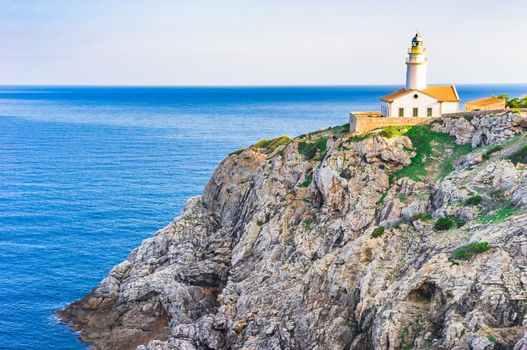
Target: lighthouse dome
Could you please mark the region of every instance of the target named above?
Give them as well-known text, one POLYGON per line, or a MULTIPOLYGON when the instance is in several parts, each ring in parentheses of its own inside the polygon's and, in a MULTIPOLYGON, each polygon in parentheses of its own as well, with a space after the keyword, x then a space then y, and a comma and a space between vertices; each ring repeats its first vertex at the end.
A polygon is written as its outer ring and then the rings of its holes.
POLYGON ((423 41, 422 37, 420 35, 418 31, 412 40, 412 46, 415 46, 422 45, 423 41))

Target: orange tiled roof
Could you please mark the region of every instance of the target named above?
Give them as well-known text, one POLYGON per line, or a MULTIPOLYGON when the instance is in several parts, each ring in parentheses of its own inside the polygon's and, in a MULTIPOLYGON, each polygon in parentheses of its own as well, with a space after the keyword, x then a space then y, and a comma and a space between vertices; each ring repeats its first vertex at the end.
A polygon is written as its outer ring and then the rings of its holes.
POLYGON ((440 102, 456 102, 460 101, 459 97, 455 88, 452 84, 447 86, 430 86, 422 90, 407 90, 403 88, 392 93, 388 95, 381 97, 381 101, 388 102, 392 102, 398 98, 414 91, 419 91, 438 100, 440 102))
POLYGON ((459 97, 455 88, 452 84, 447 86, 429 86, 425 89, 420 91, 426 94, 437 99, 438 101, 443 102, 456 102, 460 101, 459 97))
POLYGON ((394 92, 384 96, 380 98, 382 100, 380 101, 388 102, 392 102, 396 99, 407 94, 408 93, 412 91, 413 90, 406 90, 405 87, 394 92))
POLYGON ((479 106, 492 105, 490 104, 502 103, 505 101, 502 99, 491 97, 488 98, 484 98, 467 102, 466 101, 465 105, 479 106))

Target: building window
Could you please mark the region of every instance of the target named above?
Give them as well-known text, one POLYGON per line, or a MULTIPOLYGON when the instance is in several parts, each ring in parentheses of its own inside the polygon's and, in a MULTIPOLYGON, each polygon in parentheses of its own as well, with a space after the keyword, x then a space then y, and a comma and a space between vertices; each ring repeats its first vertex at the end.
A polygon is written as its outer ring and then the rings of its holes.
POLYGON ((413 115, 412 113, 413 117, 417 117, 418 115, 418 108, 413 108, 413 115))
POLYGON ((418 99, 419 95, 418 94, 414 94, 413 98, 416 99, 418 99))
POLYGON ((427 108, 427 117, 432 117, 432 108, 427 108))
POLYGON ((399 112, 398 115, 399 117, 403 117, 404 115, 404 108, 399 108, 399 112))

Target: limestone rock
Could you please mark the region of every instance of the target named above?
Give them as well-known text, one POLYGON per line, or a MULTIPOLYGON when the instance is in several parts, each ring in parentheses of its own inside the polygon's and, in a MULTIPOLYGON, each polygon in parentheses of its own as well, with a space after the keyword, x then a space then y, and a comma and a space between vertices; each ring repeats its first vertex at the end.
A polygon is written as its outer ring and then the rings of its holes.
MULTIPOLYGON (((391 182, 389 174, 411 163, 414 153, 411 141, 406 135, 388 138, 377 135, 361 139, 333 135, 330 130, 305 136, 275 150, 250 149, 224 160, 215 171, 202 196, 189 200, 181 216, 139 246, 83 299, 58 312, 59 316, 81 332, 81 340, 95 342, 94 349, 186 350, 209 349, 521 349, 527 348, 527 273, 527 171, 524 166, 500 158, 484 159, 478 149, 463 158, 450 174, 436 182, 419 182, 404 177, 391 182), (453 260, 453 249, 484 240, 491 248, 464 259, 453 260), (438 232, 427 215, 454 217, 466 221, 465 226, 438 232), (299 153, 299 142, 313 143, 320 137, 327 138, 326 147, 308 155, 299 153), (482 200, 468 205, 468 198, 479 195, 482 200)), ((458 142, 477 146, 504 142, 526 132, 521 117, 512 112, 472 118, 447 118, 432 128, 449 134, 458 142)))

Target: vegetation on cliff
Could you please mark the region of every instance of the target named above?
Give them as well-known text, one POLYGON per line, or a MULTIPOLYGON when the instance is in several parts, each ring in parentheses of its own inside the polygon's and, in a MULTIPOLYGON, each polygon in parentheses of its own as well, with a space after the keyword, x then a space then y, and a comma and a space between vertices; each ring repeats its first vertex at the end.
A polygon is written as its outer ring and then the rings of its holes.
POLYGON ((400 169, 389 176, 392 181, 398 178, 408 177, 415 181, 422 181, 425 176, 430 177, 434 180, 445 176, 452 171, 454 163, 463 155, 471 152, 472 148, 468 144, 459 145, 455 143, 453 139, 446 134, 432 131, 430 125, 419 125, 405 128, 406 132, 400 134, 407 136, 412 142, 415 152, 415 156, 411 158, 412 163, 408 166, 400 169))
POLYGON ((527 108, 527 96, 510 98, 508 94, 502 94, 497 96, 493 96, 493 97, 503 99, 506 101, 506 107, 513 108, 527 108))

